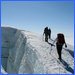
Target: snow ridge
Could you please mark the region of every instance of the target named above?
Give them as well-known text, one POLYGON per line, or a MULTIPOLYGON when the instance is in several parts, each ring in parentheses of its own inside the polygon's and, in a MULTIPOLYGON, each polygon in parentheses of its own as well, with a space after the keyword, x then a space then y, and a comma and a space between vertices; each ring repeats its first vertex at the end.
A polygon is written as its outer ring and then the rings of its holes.
MULTIPOLYGON (((44 42, 44 40, 43 39, 39 37, 39 35, 28 31, 20 30, 14 28, 8 27, 2 27, 2 39, 3 37, 2 44, 2 66, 4 69, 8 74, 13 74, 11 73, 16 74, 39 74, 37 73, 42 74, 61 74, 59 73, 63 74, 68 73, 70 74, 72 72, 68 71, 61 66, 62 65, 58 63, 57 60, 58 56, 57 53, 55 46, 54 48, 53 46, 51 51, 51 47, 48 43, 44 42)), ((68 51, 63 49, 62 52, 62 57, 71 67, 73 70, 74 63, 74 59, 68 51)), ((50 42, 52 41, 50 40, 49 40, 50 42)))

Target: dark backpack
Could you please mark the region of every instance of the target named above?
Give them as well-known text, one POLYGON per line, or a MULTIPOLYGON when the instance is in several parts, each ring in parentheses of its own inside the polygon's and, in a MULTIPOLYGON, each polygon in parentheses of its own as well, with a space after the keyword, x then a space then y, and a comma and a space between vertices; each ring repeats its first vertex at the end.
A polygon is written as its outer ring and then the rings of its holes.
POLYGON ((48 27, 46 27, 44 31, 45 34, 48 34, 48 27))
POLYGON ((62 33, 58 33, 60 34, 57 34, 57 43, 62 44, 66 43, 65 42, 65 39, 63 34, 62 33))

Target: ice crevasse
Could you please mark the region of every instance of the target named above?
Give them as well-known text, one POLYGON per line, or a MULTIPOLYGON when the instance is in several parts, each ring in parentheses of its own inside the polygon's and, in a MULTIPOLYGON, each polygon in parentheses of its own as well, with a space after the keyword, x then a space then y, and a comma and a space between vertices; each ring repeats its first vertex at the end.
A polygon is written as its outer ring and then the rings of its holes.
MULTIPOLYGON (((17 28, 6 27, 2 27, 2 55, 1 53, 2 61, 2 66, 4 71, 5 69, 6 73, 11 74, 33 74, 37 73, 35 74, 40 73, 40 74, 53 73, 58 73, 59 75, 59 66, 60 68, 61 73, 68 73, 63 67, 62 68, 60 64, 60 67, 55 59, 54 61, 54 59, 49 53, 51 47, 38 36, 34 33, 28 31, 16 29, 17 28)), ((56 50, 55 52, 54 52, 57 57, 57 55, 56 50)), ((71 60, 72 61, 73 61, 72 57, 71 60)))

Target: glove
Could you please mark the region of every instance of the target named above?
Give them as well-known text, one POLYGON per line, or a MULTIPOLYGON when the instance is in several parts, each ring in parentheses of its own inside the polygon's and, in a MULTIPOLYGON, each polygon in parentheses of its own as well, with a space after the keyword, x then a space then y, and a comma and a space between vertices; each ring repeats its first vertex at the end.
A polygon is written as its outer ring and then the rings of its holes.
POLYGON ((67 48, 67 45, 65 43, 65 48, 67 48))

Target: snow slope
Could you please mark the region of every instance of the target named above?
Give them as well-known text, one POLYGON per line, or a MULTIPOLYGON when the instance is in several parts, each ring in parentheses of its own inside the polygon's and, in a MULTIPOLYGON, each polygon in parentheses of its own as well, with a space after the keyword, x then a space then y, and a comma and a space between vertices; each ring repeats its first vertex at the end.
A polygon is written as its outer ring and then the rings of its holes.
MULTIPOLYGON (((28 74, 32 73, 30 74, 36 74, 34 73, 39 74, 37 73, 42 74, 62 74, 67 73, 65 74, 69 73, 70 74, 71 72, 66 70, 61 64, 57 62, 58 58, 57 52, 55 47, 51 47, 52 46, 47 43, 43 41, 45 40, 37 34, 27 31, 23 30, 19 30, 15 28, 7 27, 2 27, 2 56, 1 54, 2 60, 2 67, 5 69, 3 70, 1 67, 2 71, 7 71, 5 73, 7 72, 9 74, 28 74), (50 49, 52 48, 52 50, 50 49)), ((62 52, 62 56, 63 60, 67 62, 73 70, 74 68, 74 60, 73 47, 72 49, 69 45, 69 49, 64 50, 63 48, 62 52)), ((49 42, 52 42, 50 39, 49 42)))
POLYGON ((4 69, 1 65, 1 73, 4 74, 8 74, 4 69))

